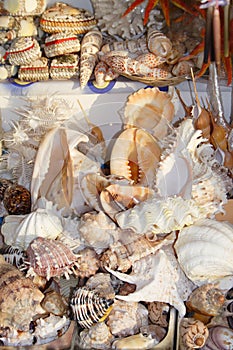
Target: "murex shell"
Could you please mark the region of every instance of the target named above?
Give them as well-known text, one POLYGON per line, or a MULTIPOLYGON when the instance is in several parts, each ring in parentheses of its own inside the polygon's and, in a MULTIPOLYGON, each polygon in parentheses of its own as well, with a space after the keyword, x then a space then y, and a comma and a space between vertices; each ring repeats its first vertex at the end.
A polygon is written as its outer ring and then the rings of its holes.
POLYGON ((77 261, 78 257, 64 244, 60 241, 51 240, 41 237, 36 237, 30 244, 26 251, 28 258, 30 267, 28 271, 28 275, 32 275, 36 274, 40 276, 45 277, 48 281, 51 277, 65 275, 68 279, 70 274, 75 273, 74 267, 78 265, 77 261))
POLYGON ((200 285, 207 282, 211 282, 219 279, 225 276, 233 275, 233 226, 225 222, 219 222, 215 220, 207 219, 203 219, 196 222, 191 226, 183 228, 179 233, 175 246, 176 253, 181 267, 187 276, 195 283, 200 285))

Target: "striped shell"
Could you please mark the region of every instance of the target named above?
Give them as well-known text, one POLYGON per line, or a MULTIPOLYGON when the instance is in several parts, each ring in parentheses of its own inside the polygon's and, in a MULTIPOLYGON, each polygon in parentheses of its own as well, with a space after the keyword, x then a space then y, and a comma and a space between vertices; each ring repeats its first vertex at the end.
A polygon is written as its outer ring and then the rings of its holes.
POLYGON ((89 328, 95 323, 99 322, 108 312, 110 307, 114 301, 113 299, 107 299, 103 297, 99 297, 99 295, 94 291, 87 290, 86 288, 77 288, 74 292, 71 299, 70 305, 73 312, 74 317, 79 325, 83 328, 89 328))
POLYGON ((159 31, 155 30, 152 28, 148 30, 147 35, 147 43, 149 51, 153 53, 158 56, 165 57, 171 52, 172 48, 172 44, 170 40, 166 35, 159 31))
POLYGON ((40 237, 36 237, 30 244, 26 251, 28 258, 30 266, 28 273, 28 275, 32 275, 36 274, 40 276, 44 277, 48 280, 52 277, 64 275, 69 279, 69 274, 75 273, 74 267, 78 265, 77 262, 77 256, 65 245, 61 242, 40 237))

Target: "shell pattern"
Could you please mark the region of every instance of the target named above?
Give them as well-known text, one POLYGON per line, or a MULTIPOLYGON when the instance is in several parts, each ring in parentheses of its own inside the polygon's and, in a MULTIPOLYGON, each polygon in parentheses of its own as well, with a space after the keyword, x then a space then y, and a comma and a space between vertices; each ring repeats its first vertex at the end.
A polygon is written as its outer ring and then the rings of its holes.
POLYGON ((159 31, 152 28, 150 28, 147 33, 147 39, 148 47, 149 51, 153 53, 158 56, 165 57, 171 52, 172 48, 172 44, 170 40, 166 35, 159 31))
POLYGON ((99 297, 99 296, 95 291, 91 291, 85 288, 77 288, 74 292, 71 299, 70 303, 75 319, 79 325, 83 328, 90 328, 93 324, 98 322, 108 313, 109 309, 114 302, 114 299, 107 299, 103 297, 99 297))
POLYGON ((29 265, 28 275, 32 275, 36 274, 40 276, 45 277, 48 281, 51 277, 65 275, 68 279, 70 274, 75 273, 74 267, 78 265, 77 261, 78 257, 65 245, 62 242, 48 239, 41 237, 36 237, 30 244, 26 251, 28 259, 29 265))
POLYGON ((190 318, 183 318, 180 323, 180 333, 181 345, 182 349, 196 349, 201 348, 204 346, 209 335, 209 332, 207 326, 206 327, 202 321, 201 321, 190 318))

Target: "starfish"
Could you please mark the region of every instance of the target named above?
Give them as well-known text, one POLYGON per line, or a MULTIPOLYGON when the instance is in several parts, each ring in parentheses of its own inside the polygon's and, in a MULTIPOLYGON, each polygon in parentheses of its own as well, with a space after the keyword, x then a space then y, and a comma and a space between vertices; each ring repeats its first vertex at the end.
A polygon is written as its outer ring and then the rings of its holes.
MULTIPOLYGON (((148 21, 151 10, 160 2, 161 7, 166 21, 167 25, 170 26, 170 22, 169 7, 170 0, 148 0, 148 3, 145 9, 144 21, 144 25, 146 25, 148 21)), ((190 14, 196 16, 200 13, 200 9, 194 4, 192 8, 184 2, 186 1, 178 0, 171 0, 172 4, 190 14)), ((128 8, 124 13, 123 16, 125 16, 130 13, 133 9, 140 5, 145 0, 135 0, 128 8)))

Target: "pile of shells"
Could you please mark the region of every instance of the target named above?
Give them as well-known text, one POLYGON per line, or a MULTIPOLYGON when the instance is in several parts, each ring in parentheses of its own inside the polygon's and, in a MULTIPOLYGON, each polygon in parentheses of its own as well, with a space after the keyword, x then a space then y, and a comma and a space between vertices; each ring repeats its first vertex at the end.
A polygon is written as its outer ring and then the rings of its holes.
MULTIPOLYGON (((17 78, 22 82, 45 81, 49 79, 58 80, 76 79, 80 81, 80 85, 83 89, 91 78, 100 88, 120 75, 135 79, 148 79, 155 83, 165 79, 169 83, 170 78, 190 76, 191 68, 195 70, 201 68, 198 59, 181 61, 179 60, 190 51, 190 42, 185 35, 177 35, 176 40, 171 33, 164 34, 159 28, 152 26, 148 27, 139 38, 117 40, 112 37, 108 40, 98 25, 98 21, 93 14, 86 10, 68 5, 62 2, 56 3, 52 6, 46 8, 45 2, 35 1, 37 8, 31 7, 23 1, 13 7, 8 0, 3 2, 0 20, 0 42, 1 46, 0 57, 1 64, 0 69, 0 81, 12 77, 17 78)), ((193 45, 197 44, 197 39, 193 45)))
POLYGON ((39 97, 28 101, 28 106, 18 110, 18 122, 11 125, 11 130, 3 132, 3 147, 5 151, 1 158, 0 205, 3 221, 1 228, 2 241, 0 265, 0 342, 4 345, 29 345, 49 342, 65 332, 73 319, 79 330, 73 335, 76 346, 86 349, 150 349, 172 349, 175 345, 175 339, 179 339, 179 349, 212 348, 225 349, 224 342, 232 344, 233 228, 229 223, 216 221, 214 215, 222 211, 233 182, 230 169, 221 164, 212 145, 204 138, 201 130, 196 128, 193 118, 186 117, 177 125, 173 125, 175 110, 171 95, 155 87, 139 90, 128 96, 122 118, 122 123, 112 143, 107 145, 101 127, 92 123, 86 116, 77 123, 77 111, 66 102, 55 96, 39 97), (173 337, 179 324, 179 337, 173 337), (25 302, 25 292, 28 296, 25 302))

